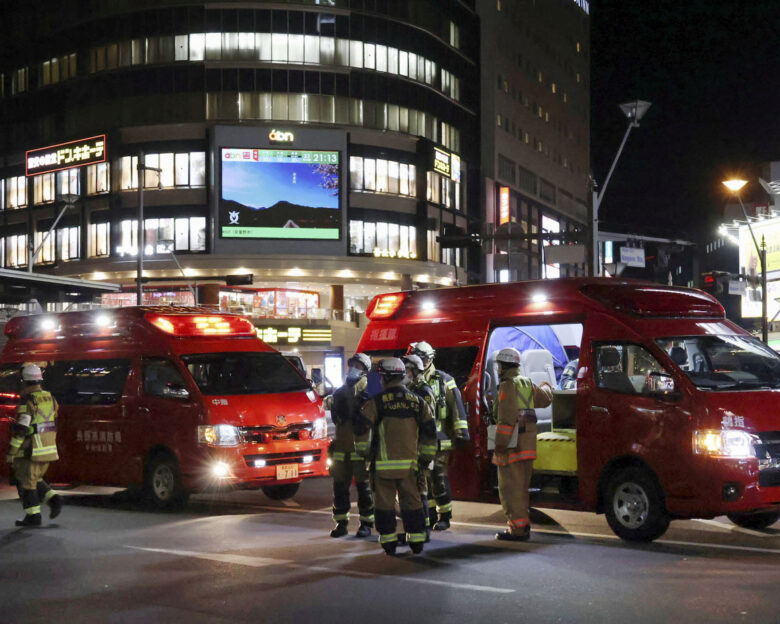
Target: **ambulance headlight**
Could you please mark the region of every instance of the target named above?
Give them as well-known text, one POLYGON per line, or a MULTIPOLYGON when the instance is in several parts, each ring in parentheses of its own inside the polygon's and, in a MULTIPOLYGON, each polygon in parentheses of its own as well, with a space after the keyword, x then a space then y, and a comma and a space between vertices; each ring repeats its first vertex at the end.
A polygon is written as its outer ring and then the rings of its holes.
POLYGON ((237 446, 240 442, 240 432, 237 427, 230 425, 219 424, 221 425, 207 425, 198 427, 198 439, 199 443, 214 446, 237 446))
POLYGON ((313 424, 312 435, 312 439, 323 439, 327 438, 327 433, 328 427, 326 418, 322 417, 314 420, 313 424))
POLYGON ((213 477, 218 478, 222 478, 230 476, 230 468, 228 464, 219 460, 211 465, 211 473, 213 477))
POLYGON ((756 457, 754 445, 758 440, 757 436, 741 430, 703 430, 694 432, 694 449, 697 454, 702 454, 714 457, 738 459, 756 457))

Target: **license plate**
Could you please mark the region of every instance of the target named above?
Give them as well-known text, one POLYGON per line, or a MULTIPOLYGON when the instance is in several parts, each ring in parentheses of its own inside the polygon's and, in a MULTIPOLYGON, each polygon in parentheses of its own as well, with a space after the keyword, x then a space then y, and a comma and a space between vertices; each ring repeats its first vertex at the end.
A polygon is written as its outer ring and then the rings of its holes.
POLYGON ((294 479, 298 478, 298 464, 282 464, 277 466, 276 472, 276 476, 277 480, 287 480, 294 479))

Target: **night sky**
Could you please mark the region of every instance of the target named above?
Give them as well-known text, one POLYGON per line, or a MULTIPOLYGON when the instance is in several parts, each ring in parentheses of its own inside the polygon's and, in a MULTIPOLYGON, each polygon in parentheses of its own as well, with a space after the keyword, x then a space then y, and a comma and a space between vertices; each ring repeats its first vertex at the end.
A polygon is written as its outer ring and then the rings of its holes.
POLYGON ((636 233, 671 236, 700 241, 715 228, 727 196, 719 181, 736 173, 751 181, 742 196, 749 201, 752 188, 757 200, 766 200, 757 181, 757 164, 763 161, 780 160, 780 0, 592 0, 591 165, 596 181, 602 186, 628 123, 617 105, 638 98, 654 103, 637 128, 633 130, 601 203, 601 229, 623 223, 636 233))

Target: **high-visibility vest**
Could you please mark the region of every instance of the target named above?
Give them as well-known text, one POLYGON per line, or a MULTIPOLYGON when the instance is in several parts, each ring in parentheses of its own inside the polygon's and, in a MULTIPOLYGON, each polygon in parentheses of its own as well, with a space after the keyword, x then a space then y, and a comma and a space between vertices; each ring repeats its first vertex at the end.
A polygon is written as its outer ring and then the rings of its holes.
POLYGON ((16 409, 17 421, 25 415, 29 415, 30 419, 25 433, 18 434, 11 439, 10 446, 12 451, 36 462, 50 462, 59 460, 56 442, 56 428, 57 404, 50 392, 40 390, 31 393, 25 397, 25 403, 16 409))

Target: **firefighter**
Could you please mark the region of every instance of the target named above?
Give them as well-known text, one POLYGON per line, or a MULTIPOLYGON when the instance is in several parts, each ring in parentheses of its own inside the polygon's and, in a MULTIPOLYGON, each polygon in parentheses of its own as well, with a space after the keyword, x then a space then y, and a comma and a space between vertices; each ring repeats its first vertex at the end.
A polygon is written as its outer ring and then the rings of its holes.
POLYGON ((16 409, 15 420, 12 426, 7 461, 12 462, 12 474, 15 480, 25 515, 23 519, 16 521, 16 526, 27 527, 39 527, 42 523, 40 503, 47 503, 50 507, 50 518, 55 518, 60 514, 62 505, 61 498, 53 492, 48 483, 43 479, 50 462, 57 461, 56 431, 57 403, 53 396, 42 388, 42 372, 39 366, 32 364, 26 364, 22 366, 21 377, 20 395, 22 402, 16 409))
POLYGON ((357 353, 347 361, 349 367, 345 383, 330 396, 327 401, 335 428, 335 437, 329 448, 331 461, 330 474, 333 479, 333 519, 337 524, 330 534, 334 539, 348 534, 348 523, 350 515, 350 486, 354 477, 358 495, 358 506, 360 517, 360 525, 355 536, 362 538, 370 536, 374 521, 374 502, 365 458, 355 452, 354 423, 361 418, 360 409, 368 398, 366 391, 367 381, 366 376, 371 367, 371 359, 363 353, 357 353))
POLYGON ((376 501, 376 525, 381 546, 388 555, 395 554, 398 542, 396 530, 395 501, 397 494, 407 543, 414 554, 422 552, 426 538, 424 517, 418 484, 418 461, 432 461, 435 455, 436 429, 428 404, 403 385, 405 369, 403 362, 397 358, 389 358, 381 361, 377 369, 382 379, 382 392, 366 402, 362 409, 363 422, 356 432, 356 450, 371 459, 372 482, 376 501))
MULTIPOLYGON (((417 355, 408 355, 403 358, 406 369, 405 385, 427 403, 433 415, 435 412, 435 397, 432 390, 423 377, 424 367, 422 360, 417 355)), ((431 529, 428 497, 428 482, 431 472, 431 461, 419 460, 418 483, 426 526, 426 542, 429 542, 431 529)))
POLYGON ((434 360, 435 351, 429 343, 423 341, 410 344, 408 354, 419 356, 424 365, 423 378, 433 391, 435 402, 434 418, 436 422, 438 448, 429 480, 428 490, 436 502, 436 506, 429 511, 429 521, 434 530, 443 531, 449 529, 452 516, 452 497, 448 474, 448 467, 450 455, 453 445, 459 448, 465 445, 470 439, 465 411, 459 390, 453 378, 443 371, 435 369, 434 360))
POLYGON ((496 539, 512 541, 527 541, 530 537, 529 504, 529 491, 533 462, 536 458, 536 418, 534 407, 547 407, 552 401, 552 389, 547 381, 537 386, 519 372, 520 352, 510 347, 500 350, 495 358, 498 364, 500 380, 497 398, 492 405, 492 422, 497 425, 492 463, 497 466, 499 497, 507 519, 508 529, 496 534, 496 539))

